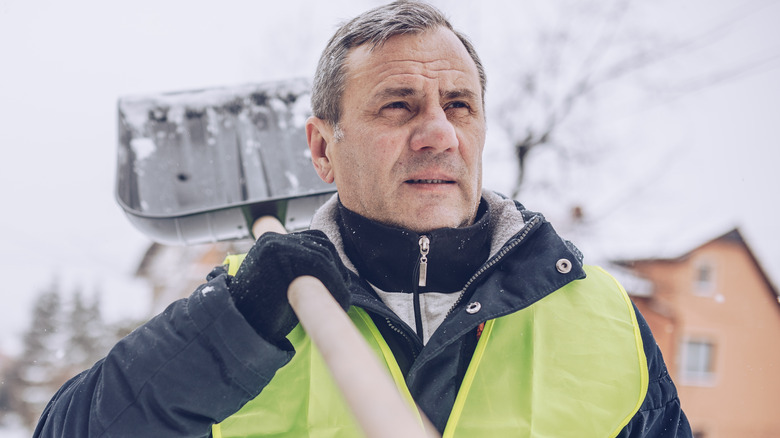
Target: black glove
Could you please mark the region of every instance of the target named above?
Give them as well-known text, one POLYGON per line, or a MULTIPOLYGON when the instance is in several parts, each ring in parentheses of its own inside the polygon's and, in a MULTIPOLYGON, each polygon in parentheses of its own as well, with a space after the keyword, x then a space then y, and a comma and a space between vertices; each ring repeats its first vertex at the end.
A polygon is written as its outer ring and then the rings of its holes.
POLYGON ((248 253, 235 275, 227 285, 236 307, 256 332, 267 340, 285 349, 292 349, 286 337, 297 324, 298 320, 287 300, 287 290, 290 283, 296 278, 303 275, 310 275, 319 279, 326 287, 345 311, 349 306, 350 297, 348 289, 349 275, 334 246, 320 230, 310 230, 298 233, 280 234, 269 232, 262 235, 248 253))

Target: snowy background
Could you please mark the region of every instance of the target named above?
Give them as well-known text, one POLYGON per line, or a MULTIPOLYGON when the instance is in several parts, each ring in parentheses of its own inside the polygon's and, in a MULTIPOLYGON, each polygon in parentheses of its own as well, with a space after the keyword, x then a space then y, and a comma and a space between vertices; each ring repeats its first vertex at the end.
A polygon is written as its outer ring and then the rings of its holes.
MULTIPOLYGON (((131 276, 150 242, 132 227, 114 200, 116 139, 116 102, 122 96, 226 86, 312 75, 320 51, 339 22, 381 2, 371 1, 151 1, 113 2, 78 0, 68 2, 0 0, 0 196, 2 200, 0 270, 3 315, 0 319, 0 353, 16 354, 35 294, 55 281, 67 292, 80 286, 88 295, 99 292, 108 317, 144 316, 149 306, 148 290, 131 276)), ((628 255, 687 250, 738 225, 774 282, 780 281, 780 232, 777 227, 780 148, 780 1, 719 1, 653 2, 653 6, 621 2, 602 2, 607 5, 628 5, 630 10, 615 25, 623 30, 640 29, 665 38, 697 36, 699 45, 581 101, 559 138, 570 146, 598 143, 586 156, 560 165, 554 149, 533 155, 520 198, 529 208, 544 211, 566 231, 566 211, 579 204, 595 227, 571 231, 572 238, 600 241, 593 253, 628 255)), ((541 26, 562 26, 560 16, 577 2, 508 1, 441 1, 432 2, 448 14, 457 28, 470 35, 489 72, 488 113, 491 122, 485 156, 485 186, 512 193, 516 175, 507 131, 492 120, 508 105, 505 96, 514 71, 539 57, 535 36, 541 26)))

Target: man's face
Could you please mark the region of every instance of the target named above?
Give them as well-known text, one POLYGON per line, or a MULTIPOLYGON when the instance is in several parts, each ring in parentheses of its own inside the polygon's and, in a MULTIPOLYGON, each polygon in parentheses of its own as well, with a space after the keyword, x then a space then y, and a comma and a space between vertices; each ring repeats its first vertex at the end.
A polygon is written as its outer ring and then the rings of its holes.
POLYGON ((475 64, 455 34, 442 27, 419 34, 396 35, 372 51, 365 45, 352 50, 347 59, 346 86, 342 101, 341 133, 336 137, 329 125, 313 117, 306 125, 314 164, 325 182, 335 181, 341 202, 349 209, 370 219, 419 232, 445 227, 458 227, 471 224, 474 220, 481 193, 481 157, 485 139, 485 119, 479 78, 475 64))

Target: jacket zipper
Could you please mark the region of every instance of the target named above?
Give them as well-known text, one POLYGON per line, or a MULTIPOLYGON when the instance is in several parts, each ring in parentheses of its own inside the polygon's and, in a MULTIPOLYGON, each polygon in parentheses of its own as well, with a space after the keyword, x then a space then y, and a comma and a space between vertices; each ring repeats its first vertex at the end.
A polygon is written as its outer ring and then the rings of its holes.
POLYGON ((417 284, 414 289, 413 300, 415 323, 415 327, 418 337, 422 340, 424 339, 423 332, 421 309, 419 288, 427 286, 427 276, 428 260, 427 256, 430 249, 430 241, 429 237, 425 235, 421 235, 418 241, 420 255, 417 272, 418 273, 417 284))
POLYGON ((486 263, 469 279, 461 290, 458 298, 448 312, 447 317, 458 307, 469 288, 480 276, 501 260, 504 256, 521 243, 522 243, 529 232, 536 227, 540 220, 539 216, 534 216, 528 224, 519 234, 516 239, 509 244, 505 246, 491 259, 486 263))
POLYGON ((425 287, 427 283, 427 265, 428 261, 427 256, 429 252, 430 246, 430 239, 425 235, 423 235, 419 238, 418 243, 420 251, 419 266, 418 287, 425 287))
POLYGON ((417 350, 418 348, 414 341, 407 335, 405 331, 397 327, 390 319, 391 318, 385 318, 386 323, 390 329, 397 333, 406 341, 412 356, 412 362, 416 359, 418 354, 417 350))

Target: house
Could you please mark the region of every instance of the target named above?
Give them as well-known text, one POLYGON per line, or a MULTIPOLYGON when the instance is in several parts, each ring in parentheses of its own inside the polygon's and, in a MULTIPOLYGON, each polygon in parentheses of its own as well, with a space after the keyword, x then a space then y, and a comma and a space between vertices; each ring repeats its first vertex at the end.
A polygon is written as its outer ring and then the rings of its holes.
POLYGON ((206 277, 213 268, 222 264, 226 255, 245 253, 250 249, 253 242, 247 239, 234 241, 188 246, 169 246, 156 243, 151 244, 144 255, 135 273, 136 277, 143 278, 150 284, 152 293, 151 308, 151 315, 159 313, 175 300, 189 296, 198 286, 206 281, 206 277))
POLYGON ((779 437, 780 431, 780 304, 778 293, 739 230, 735 228, 722 235, 675 256, 619 261, 620 265, 630 269, 634 274, 652 284, 652 288, 639 294, 632 294, 632 298, 651 327, 678 389, 682 405, 690 421, 696 438, 759 437, 779 437))

